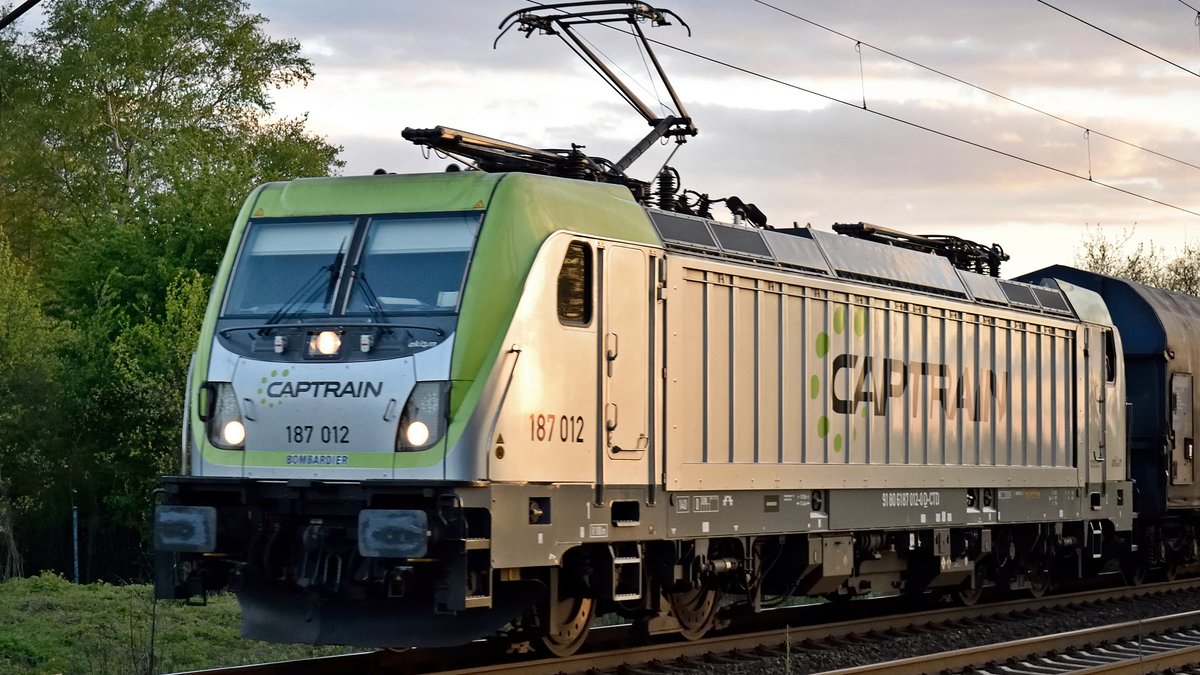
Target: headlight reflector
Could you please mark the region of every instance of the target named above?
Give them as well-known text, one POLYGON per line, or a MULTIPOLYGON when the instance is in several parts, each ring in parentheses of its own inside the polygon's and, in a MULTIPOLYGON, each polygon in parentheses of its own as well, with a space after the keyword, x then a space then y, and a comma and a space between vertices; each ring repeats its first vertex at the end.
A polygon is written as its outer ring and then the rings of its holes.
POLYGON ((445 432, 448 409, 449 382, 420 382, 416 383, 405 405, 399 423, 396 448, 399 451, 412 451, 425 450, 438 442, 445 432))
POLYGON ((206 384, 212 398, 207 431, 210 443, 220 448, 234 450, 243 449, 246 433, 243 417, 234 392, 231 383, 210 382, 206 384))

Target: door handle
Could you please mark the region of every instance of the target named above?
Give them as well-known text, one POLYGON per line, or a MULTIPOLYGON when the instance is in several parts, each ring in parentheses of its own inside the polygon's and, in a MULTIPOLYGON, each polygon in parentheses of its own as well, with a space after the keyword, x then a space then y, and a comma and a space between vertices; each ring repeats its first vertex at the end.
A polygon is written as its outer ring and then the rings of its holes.
POLYGON ((605 338, 605 356, 607 364, 607 376, 612 378, 613 372, 613 363, 619 354, 619 336, 615 333, 606 333, 605 338))

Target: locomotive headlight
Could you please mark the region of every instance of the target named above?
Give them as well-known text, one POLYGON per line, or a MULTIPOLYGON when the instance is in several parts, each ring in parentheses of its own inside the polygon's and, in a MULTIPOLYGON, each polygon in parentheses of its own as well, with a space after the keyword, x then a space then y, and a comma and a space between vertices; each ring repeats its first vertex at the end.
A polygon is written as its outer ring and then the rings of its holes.
POLYGON ((242 449, 246 438, 246 430, 241 412, 231 383, 210 382, 205 385, 209 391, 210 401, 210 411, 207 417, 207 431, 210 442, 219 448, 234 450, 242 449))
POLYGON ((243 423, 239 420, 231 420, 224 425, 221 434, 222 438, 228 445, 235 446, 239 446, 243 444, 245 439, 245 428, 243 423))
POLYGON ((397 451, 415 451, 427 449, 439 441, 445 433, 449 386, 449 382, 417 382, 406 403, 399 422, 396 446, 397 451))
POLYGON ((309 356, 333 356, 339 353, 342 343, 341 337, 337 332, 328 330, 309 335, 308 352, 309 356))
POLYGON ((408 445, 415 447, 423 446, 428 442, 430 434, 430 430, 426 423, 417 420, 410 423, 404 430, 405 439, 408 445))

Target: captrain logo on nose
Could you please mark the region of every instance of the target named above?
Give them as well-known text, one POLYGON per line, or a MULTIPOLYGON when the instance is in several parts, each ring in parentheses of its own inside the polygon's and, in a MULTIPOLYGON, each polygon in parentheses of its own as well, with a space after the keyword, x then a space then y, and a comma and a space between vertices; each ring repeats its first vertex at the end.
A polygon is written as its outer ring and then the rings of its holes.
POLYGON ((288 378, 291 369, 283 369, 282 372, 273 369, 268 376, 263 376, 257 390, 260 404, 273 408, 277 405, 282 405, 285 399, 312 398, 375 398, 382 394, 383 382, 355 381, 351 380, 341 381, 295 381, 274 379, 278 377, 288 378))
POLYGON ((266 396, 273 398, 321 398, 334 397, 338 398, 349 397, 357 398, 378 397, 382 391, 383 382, 349 381, 276 381, 270 383, 266 388, 266 396))

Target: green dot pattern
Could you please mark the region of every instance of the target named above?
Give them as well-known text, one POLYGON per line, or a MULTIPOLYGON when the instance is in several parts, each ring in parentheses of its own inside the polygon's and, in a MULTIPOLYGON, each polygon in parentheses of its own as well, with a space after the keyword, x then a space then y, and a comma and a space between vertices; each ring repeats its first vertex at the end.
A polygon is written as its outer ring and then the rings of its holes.
POLYGON ((818 358, 824 358, 829 350, 829 338, 828 334, 824 332, 820 332, 816 337, 815 342, 815 352, 818 358))
POLYGON ((809 390, 810 388, 810 398, 814 400, 818 398, 820 391, 820 381, 817 375, 813 375, 810 379, 809 390))
POLYGON ((853 322, 853 328, 855 336, 862 337, 865 333, 866 314, 864 309, 860 308, 855 310, 853 322))
POLYGON ((844 333, 846 320, 845 312, 845 308, 839 307, 834 310, 832 318, 834 332, 839 335, 844 333))
POLYGON ((835 453, 840 453, 843 448, 843 438, 841 434, 836 434, 833 443, 835 453))
POLYGON ((827 436, 829 429, 829 421, 827 417, 822 416, 818 419, 817 426, 817 432, 819 437, 824 438, 827 436))

